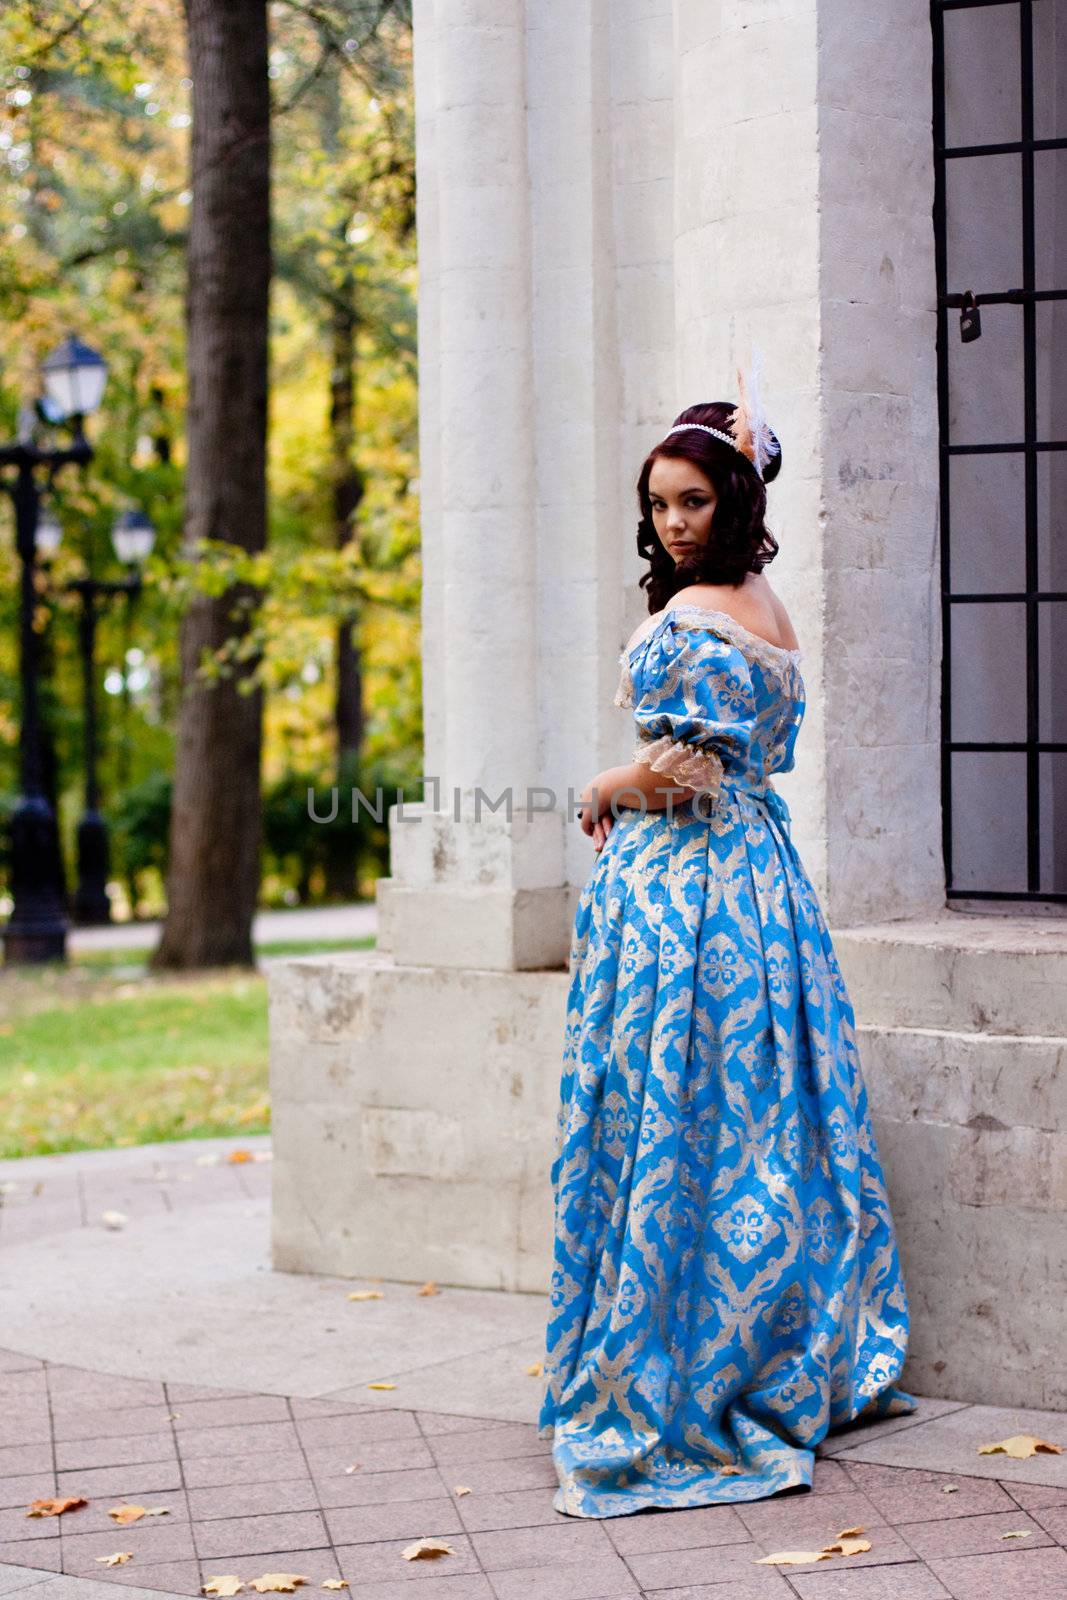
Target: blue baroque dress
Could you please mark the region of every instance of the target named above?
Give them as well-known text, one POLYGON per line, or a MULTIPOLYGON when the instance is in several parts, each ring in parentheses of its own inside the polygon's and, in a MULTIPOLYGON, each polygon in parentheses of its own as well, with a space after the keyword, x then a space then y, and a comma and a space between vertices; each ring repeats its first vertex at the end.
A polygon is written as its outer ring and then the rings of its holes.
POLYGON ((789 811, 769 776, 791 769, 805 702, 799 652, 773 646, 724 613, 680 603, 666 610, 623 656, 616 705, 632 706, 639 739, 633 759, 698 792, 669 811, 621 808, 576 907, 555 1161, 555 1248, 540 1434, 553 1440, 559 1512, 587 1518, 754 1499, 812 1483, 815 1447, 834 1426, 916 1410, 914 1398, 896 1387, 909 1339, 908 1304, 885 1182, 869 1116, 851 1005, 814 888, 791 840, 789 811))

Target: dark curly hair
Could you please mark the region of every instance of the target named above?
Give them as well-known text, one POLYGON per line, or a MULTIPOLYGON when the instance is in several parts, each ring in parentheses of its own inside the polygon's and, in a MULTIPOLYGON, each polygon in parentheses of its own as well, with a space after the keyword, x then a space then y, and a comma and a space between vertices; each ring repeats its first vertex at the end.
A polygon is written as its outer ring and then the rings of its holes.
MULTIPOLYGON (((661 609, 678 590, 698 583, 738 585, 749 571, 758 572, 778 554, 779 545, 765 524, 766 484, 776 477, 782 464, 781 448, 766 464, 762 480, 750 460, 732 446, 696 429, 673 435, 653 448, 644 462, 636 487, 641 513, 637 537, 638 553, 650 566, 639 582, 646 589, 650 614, 661 609), (678 564, 656 536, 650 504, 649 479, 654 461, 663 457, 689 460, 709 478, 717 496, 708 543, 678 564)), ((674 424, 699 423, 727 432, 736 406, 728 401, 692 405, 678 414, 674 424)))

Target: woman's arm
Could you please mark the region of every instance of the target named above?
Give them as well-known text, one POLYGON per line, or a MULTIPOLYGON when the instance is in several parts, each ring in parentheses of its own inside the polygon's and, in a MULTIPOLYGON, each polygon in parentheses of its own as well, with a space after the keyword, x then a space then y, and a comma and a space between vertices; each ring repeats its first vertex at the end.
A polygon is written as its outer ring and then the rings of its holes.
POLYGON ((640 809, 644 798, 644 810, 664 810, 670 805, 676 806, 693 797, 696 790, 672 783, 647 765, 634 762, 603 770, 586 785, 580 797, 580 819, 583 832, 593 837, 596 826, 601 825, 605 836, 615 818, 611 810, 612 800, 618 795, 616 809, 640 809), (596 794, 595 814, 592 799, 594 789, 596 794))

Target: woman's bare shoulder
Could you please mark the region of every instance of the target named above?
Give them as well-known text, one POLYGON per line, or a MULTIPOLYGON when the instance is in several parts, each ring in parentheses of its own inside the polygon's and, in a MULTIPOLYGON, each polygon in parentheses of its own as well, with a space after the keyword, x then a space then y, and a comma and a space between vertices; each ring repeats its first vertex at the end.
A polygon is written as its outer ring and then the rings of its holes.
POLYGON ((750 574, 743 584, 735 586, 720 584, 693 584, 675 593, 669 602, 670 606, 693 605, 723 612, 731 616, 745 628, 778 647, 789 649, 798 648, 798 642, 785 606, 762 574, 750 574))

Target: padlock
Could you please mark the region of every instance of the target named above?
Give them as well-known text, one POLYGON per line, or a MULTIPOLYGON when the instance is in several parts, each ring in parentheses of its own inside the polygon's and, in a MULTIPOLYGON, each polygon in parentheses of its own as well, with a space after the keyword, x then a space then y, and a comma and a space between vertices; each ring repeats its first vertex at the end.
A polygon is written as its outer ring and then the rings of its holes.
POLYGON ((960 315, 960 336, 963 343, 973 342, 982 336, 981 316, 976 297, 973 291, 968 291, 962 296, 960 315))

